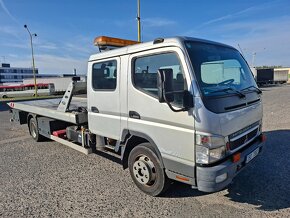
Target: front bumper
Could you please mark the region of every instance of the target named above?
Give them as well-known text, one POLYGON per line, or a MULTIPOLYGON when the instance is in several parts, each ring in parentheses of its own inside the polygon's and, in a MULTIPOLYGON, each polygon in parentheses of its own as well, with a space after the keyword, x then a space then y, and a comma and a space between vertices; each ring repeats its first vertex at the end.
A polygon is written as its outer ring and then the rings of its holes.
POLYGON ((215 192, 221 190, 230 184, 235 176, 246 166, 250 163, 250 162, 246 164, 246 157, 252 152, 259 148, 259 152, 258 157, 262 151, 262 148, 264 144, 262 141, 257 139, 249 146, 241 152, 240 156, 240 160, 236 162, 233 162, 231 158, 229 158, 224 162, 215 166, 210 167, 198 166, 197 167, 197 186, 198 190, 205 192, 215 192), (225 174, 226 172, 227 176, 225 180, 221 182, 216 182, 216 178, 225 174))

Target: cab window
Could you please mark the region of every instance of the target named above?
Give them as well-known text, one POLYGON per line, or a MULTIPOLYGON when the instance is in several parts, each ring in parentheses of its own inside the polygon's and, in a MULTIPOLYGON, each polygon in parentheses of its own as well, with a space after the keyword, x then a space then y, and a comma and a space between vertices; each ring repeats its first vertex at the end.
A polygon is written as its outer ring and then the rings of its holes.
POLYGON ((135 58, 134 63, 133 82, 135 87, 141 91, 149 95, 158 98, 157 79, 157 71, 160 69, 173 69, 173 78, 174 92, 176 92, 174 95, 175 99, 173 103, 176 105, 181 106, 183 105, 183 95, 184 97, 183 91, 188 89, 186 83, 182 66, 178 57, 176 53, 172 52, 168 53, 158 54, 135 58))
POLYGON ((111 60, 109 61, 108 61, 96 63, 93 65, 92 74, 92 86, 94 90, 112 90, 112 91, 116 89, 117 79, 117 61, 115 60, 111 60))

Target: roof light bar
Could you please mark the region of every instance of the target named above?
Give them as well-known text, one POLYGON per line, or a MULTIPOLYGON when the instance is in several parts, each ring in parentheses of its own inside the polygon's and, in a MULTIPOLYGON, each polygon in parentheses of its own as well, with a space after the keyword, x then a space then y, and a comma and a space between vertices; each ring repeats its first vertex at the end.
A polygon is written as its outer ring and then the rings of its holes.
POLYGON ((109 46, 118 47, 122 47, 135 44, 137 44, 140 42, 136 41, 123 39, 110 37, 104 36, 100 36, 94 39, 94 45, 100 47, 109 46))

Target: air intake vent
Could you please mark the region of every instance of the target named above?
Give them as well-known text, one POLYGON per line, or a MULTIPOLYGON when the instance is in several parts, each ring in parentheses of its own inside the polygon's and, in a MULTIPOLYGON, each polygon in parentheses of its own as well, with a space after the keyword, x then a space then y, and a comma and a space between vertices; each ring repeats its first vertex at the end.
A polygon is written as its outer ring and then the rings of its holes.
POLYGON ((226 107, 225 106, 225 110, 231 110, 240 108, 244 107, 248 105, 251 105, 255 103, 260 101, 260 99, 255 99, 257 100, 247 102, 247 103, 240 104, 232 106, 226 107))

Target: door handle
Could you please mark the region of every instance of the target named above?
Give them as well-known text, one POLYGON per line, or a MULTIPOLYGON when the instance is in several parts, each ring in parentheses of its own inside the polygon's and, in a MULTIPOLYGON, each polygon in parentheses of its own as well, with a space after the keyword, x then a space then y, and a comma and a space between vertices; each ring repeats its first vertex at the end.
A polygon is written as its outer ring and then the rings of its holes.
POLYGON ((129 117, 132 118, 137 119, 141 119, 141 118, 140 114, 135 111, 129 111, 129 117))
POLYGON ((92 106, 91 108, 91 112, 95 113, 99 113, 99 111, 97 107, 92 106))

